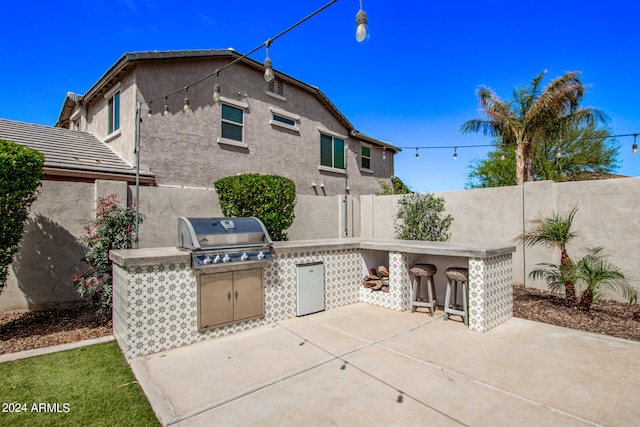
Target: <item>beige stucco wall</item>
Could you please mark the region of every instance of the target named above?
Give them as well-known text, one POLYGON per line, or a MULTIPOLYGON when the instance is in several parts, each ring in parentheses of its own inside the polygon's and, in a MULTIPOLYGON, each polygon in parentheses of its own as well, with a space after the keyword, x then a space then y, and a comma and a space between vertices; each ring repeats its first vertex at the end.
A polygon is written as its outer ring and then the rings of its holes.
MULTIPOLYGON (((637 214, 640 200, 640 178, 567 183, 537 182, 522 186, 435 193, 445 199, 447 212, 454 216, 451 242, 465 242, 489 244, 515 244, 514 240, 537 215, 547 216, 554 211, 566 212, 575 205, 580 206, 573 223, 577 236, 569 248, 571 256, 578 257, 583 247, 604 246, 612 259, 626 274, 635 279, 634 283, 639 289, 638 243, 640 239, 640 218, 637 214)), ((128 195, 130 201, 135 195, 135 187, 121 182, 99 181, 95 184, 45 181, 38 199, 33 205, 19 253, 11 267, 8 284, 0 296, 0 312, 34 308, 76 300, 77 294, 71 284, 74 274, 85 271, 85 266, 80 262, 85 250, 77 240, 84 232, 84 225, 93 217, 96 199, 115 193, 121 201, 128 195)), ((175 246, 177 216, 221 216, 215 190, 208 188, 140 187, 140 212, 147 217, 140 229, 140 247, 175 246)), ((344 237, 345 222, 343 196, 298 195, 295 222, 288 231, 290 240, 344 237)), ((394 217, 399 196, 375 196, 347 197, 348 213, 346 219, 350 236, 386 239, 394 236, 394 217)), ((527 275, 540 262, 559 262, 559 253, 542 248, 517 246, 513 267, 513 282, 546 289, 545 283, 531 281, 527 275)))

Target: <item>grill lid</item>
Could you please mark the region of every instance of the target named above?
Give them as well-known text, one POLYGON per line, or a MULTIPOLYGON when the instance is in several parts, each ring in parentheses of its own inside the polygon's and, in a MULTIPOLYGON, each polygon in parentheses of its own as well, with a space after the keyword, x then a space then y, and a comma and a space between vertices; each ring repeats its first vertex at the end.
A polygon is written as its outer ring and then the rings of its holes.
POLYGON ((259 219, 254 217, 236 218, 194 218, 178 217, 178 234, 177 247, 186 249, 197 250, 232 248, 237 249, 247 246, 267 245, 271 246, 272 242, 267 230, 259 219))

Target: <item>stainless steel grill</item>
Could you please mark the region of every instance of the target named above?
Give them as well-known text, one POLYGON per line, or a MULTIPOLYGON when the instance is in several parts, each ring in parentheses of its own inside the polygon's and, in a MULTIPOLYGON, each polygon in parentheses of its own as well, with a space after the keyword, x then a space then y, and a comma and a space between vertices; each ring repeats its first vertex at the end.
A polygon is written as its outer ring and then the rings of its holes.
POLYGON ((197 280, 198 328, 204 330, 238 322, 264 317, 264 290, 263 267, 272 260, 272 242, 266 229, 258 218, 193 218, 179 217, 178 222, 178 231, 177 244, 178 248, 191 251, 192 265, 197 280))
POLYGON ((197 269, 209 266, 214 266, 222 264, 233 264, 242 263, 261 264, 272 260, 272 242, 268 233, 262 222, 255 217, 241 218, 193 218, 179 217, 178 222, 178 239, 177 244, 178 248, 192 251, 192 266, 197 269))

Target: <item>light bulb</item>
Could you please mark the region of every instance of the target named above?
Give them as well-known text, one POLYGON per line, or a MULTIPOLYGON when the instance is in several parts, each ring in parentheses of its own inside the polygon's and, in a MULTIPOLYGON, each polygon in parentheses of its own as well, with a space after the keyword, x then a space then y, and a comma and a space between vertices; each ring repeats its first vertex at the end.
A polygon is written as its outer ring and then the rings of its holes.
POLYGON ((457 147, 454 147, 454 152, 453 156, 454 160, 457 160, 458 157, 457 152, 457 147))
POLYGON ((169 115, 169 106, 166 104, 165 104, 163 116, 168 117, 169 115))
POLYGON ((214 102, 219 102, 220 100, 220 87, 218 83, 215 83, 214 87, 213 98, 214 102))
POLYGON ((189 99, 186 97, 185 96, 183 110, 186 113, 191 111, 191 108, 189 104, 189 99))
POLYGON ((264 76, 265 81, 270 82, 271 82, 275 79, 275 75, 272 66, 272 62, 268 56, 265 60, 264 65, 265 69, 264 76))
POLYGON ((357 27, 356 32, 356 40, 360 43, 367 42, 370 37, 370 33, 368 27, 368 21, 366 13, 360 8, 356 16, 356 23, 357 27))
POLYGON ((147 118, 150 119, 152 118, 152 111, 150 107, 148 110, 147 118))
POLYGON ((632 145, 632 154, 634 154, 634 155, 638 153, 638 147, 637 143, 634 142, 632 145))

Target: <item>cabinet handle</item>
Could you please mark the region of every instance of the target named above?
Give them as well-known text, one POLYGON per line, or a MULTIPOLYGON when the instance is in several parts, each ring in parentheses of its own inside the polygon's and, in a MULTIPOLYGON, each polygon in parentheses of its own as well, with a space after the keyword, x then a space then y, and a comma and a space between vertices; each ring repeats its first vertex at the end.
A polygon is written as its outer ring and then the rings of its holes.
POLYGON ((228 292, 228 299, 230 302, 231 298, 231 292, 228 292))
POLYGON ((238 292, 236 289, 235 294, 235 298, 237 301, 238 297, 238 292))

